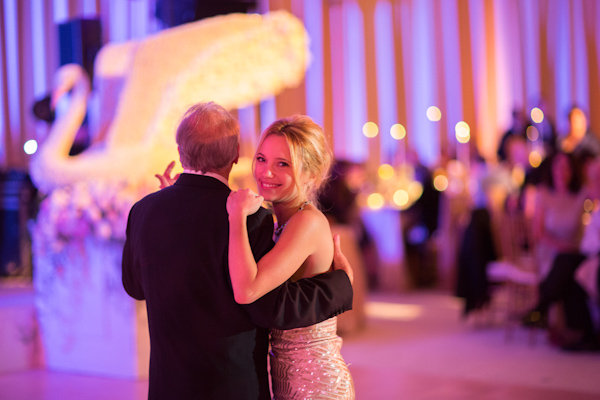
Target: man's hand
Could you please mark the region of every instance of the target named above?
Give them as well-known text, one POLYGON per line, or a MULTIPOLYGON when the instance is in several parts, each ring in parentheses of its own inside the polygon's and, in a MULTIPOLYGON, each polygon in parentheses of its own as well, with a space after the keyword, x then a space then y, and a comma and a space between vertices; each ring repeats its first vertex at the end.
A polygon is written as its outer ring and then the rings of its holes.
POLYGON ((353 280, 354 278, 352 269, 346 257, 341 251, 340 238, 339 234, 333 237, 334 244, 334 248, 333 267, 334 270, 343 270, 348 276, 351 284, 353 284, 353 280))
POLYGON ((163 189, 174 184, 174 183, 178 178, 180 174, 178 174, 173 177, 171 177, 171 173, 175 165, 175 161, 171 161, 173 162, 169 163, 165 171, 162 175, 158 174, 155 174, 155 177, 159 180, 160 184, 160 189, 163 189))

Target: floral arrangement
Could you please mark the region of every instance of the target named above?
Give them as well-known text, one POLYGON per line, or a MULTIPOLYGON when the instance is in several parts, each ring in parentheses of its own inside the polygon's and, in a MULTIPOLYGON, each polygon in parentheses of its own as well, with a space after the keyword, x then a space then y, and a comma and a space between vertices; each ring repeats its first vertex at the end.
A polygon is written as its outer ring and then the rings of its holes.
POLYGON ((46 249, 52 252, 60 252, 68 242, 81 241, 88 236, 106 240, 124 240, 129 212, 134 203, 151 190, 122 183, 96 181, 98 182, 80 182, 55 189, 41 202, 37 220, 33 228, 34 235, 44 243, 46 249))

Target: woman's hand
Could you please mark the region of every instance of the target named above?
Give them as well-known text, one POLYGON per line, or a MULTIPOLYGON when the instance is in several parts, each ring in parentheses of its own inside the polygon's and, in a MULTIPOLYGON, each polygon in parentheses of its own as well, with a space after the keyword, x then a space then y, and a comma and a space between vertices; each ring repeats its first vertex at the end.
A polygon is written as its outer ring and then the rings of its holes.
POLYGON ((344 254, 342 253, 341 248, 340 235, 336 234, 333 238, 334 246, 333 269, 336 270, 343 270, 347 274, 350 281, 351 285, 353 285, 353 279, 354 279, 352 267, 350 266, 349 262, 344 254))
POLYGON ((171 173, 175 165, 175 161, 170 162, 165 170, 165 171, 162 175, 158 174, 155 174, 155 177, 159 180, 160 184, 160 189, 163 189, 174 184, 174 182, 178 179, 180 174, 178 174, 173 177, 171 177, 171 173))
POLYGON ((227 201, 227 210, 230 216, 234 216, 246 217, 257 212, 264 200, 263 196, 258 195, 249 189, 239 189, 241 190, 231 192, 227 201))

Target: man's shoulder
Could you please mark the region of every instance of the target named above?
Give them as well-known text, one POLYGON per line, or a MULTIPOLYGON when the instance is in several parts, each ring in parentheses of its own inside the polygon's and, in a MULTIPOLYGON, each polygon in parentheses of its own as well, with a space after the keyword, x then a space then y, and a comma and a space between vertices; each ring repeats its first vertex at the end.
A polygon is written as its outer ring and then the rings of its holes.
POLYGON ((264 207, 260 207, 258 211, 248 217, 248 225, 249 227, 261 225, 265 223, 269 223, 273 224, 273 220, 272 213, 264 207))

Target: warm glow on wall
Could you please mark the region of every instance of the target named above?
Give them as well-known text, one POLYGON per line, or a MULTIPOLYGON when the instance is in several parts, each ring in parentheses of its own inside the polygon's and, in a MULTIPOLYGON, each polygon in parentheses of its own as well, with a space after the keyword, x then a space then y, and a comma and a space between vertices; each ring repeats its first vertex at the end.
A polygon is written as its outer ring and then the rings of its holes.
POLYGON ((394 174, 394 169, 391 165, 387 164, 383 164, 379 167, 378 172, 378 174, 381 179, 386 180, 393 178, 394 174))
POLYGON ((374 209, 380 209, 384 206, 385 202, 384 196, 379 193, 373 193, 368 196, 367 200, 367 204, 369 208, 374 209))
POLYGON ((462 143, 466 143, 469 142, 470 138, 470 129, 469 125, 465 122, 463 121, 459 121, 455 126, 455 131, 456 137, 458 142, 462 143))
POLYGON ((539 108, 536 107, 531 110, 531 118, 534 123, 540 123, 542 122, 544 118, 544 114, 542 110, 539 108))
POLYGON ((406 135, 406 130, 404 126, 400 124, 395 124, 391 126, 390 133, 393 139, 399 140, 403 139, 406 135))
POLYGON ((426 115, 427 113, 427 118, 431 121, 436 122, 440 120, 441 118, 441 112, 439 108, 435 106, 430 106, 427 110, 426 115))
POLYGON ((367 137, 372 138, 377 136, 379 132, 379 129, 377 125, 373 122, 368 122, 363 125, 362 131, 363 129, 363 134, 367 137))

